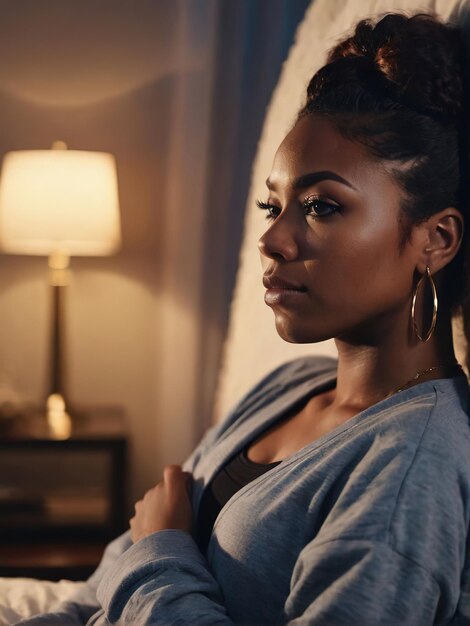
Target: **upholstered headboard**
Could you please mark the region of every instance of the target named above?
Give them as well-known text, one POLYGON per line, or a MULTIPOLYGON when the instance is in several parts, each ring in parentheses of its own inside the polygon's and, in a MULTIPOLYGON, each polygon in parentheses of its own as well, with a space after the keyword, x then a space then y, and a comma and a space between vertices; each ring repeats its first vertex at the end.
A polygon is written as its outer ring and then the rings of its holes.
MULTIPOLYGON (((452 19, 465 26, 470 8, 470 0, 315 0, 310 6, 298 30, 295 42, 285 63, 267 113, 252 173, 252 179, 247 205, 244 236, 235 291, 232 304, 229 329, 218 387, 215 413, 217 420, 265 373, 283 361, 308 353, 337 356, 334 340, 313 344, 294 345, 283 342, 276 333, 272 311, 263 303, 262 273, 256 243, 266 225, 260 211, 255 208, 255 199, 265 197, 265 180, 269 173, 275 151, 290 127, 303 100, 306 87, 313 72, 323 64, 326 51, 360 19, 390 11, 403 10, 411 14, 421 11, 434 11, 446 20, 452 19)), ((456 356, 463 364, 464 342, 461 327, 457 322, 454 326, 456 356)))

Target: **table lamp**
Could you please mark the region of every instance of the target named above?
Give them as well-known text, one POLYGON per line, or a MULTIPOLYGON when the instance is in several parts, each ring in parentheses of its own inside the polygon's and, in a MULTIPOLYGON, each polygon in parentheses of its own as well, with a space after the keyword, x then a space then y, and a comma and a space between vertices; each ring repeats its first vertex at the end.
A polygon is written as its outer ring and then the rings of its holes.
POLYGON ((67 411, 63 359, 63 322, 64 290, 68 283, 68 269, 70 256, 103 256, 112 254, 119 248, 121 243, 117 179, 115 159, 112 154, 100 152, 68 150, 65 143, 56 141, 50 150, 29 150, 8 152, 4 157, 0 181, 0 245, 4 253, 34 255, 44 255, 49 257, 49 281, 51 286, 52 306, 51 361, 49 391, 47 399, 47 417, 50 428, 56 432, 58 438, 65 438, 70 434, 71 422, 67 411))

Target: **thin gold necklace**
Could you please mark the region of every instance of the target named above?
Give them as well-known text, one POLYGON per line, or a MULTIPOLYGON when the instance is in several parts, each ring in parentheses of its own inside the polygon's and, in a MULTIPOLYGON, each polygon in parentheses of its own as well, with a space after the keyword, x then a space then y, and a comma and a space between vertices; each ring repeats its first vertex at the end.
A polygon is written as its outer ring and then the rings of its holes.
POLYGON ((462 375, 466 376, 466 374, 459 362, 455 362, 453 363, 438 365, 432 367, 424 370, 419 370, 412 379, 408 380, 405 384, 400 387, 389 393, 386 397, 388 397, 405 389, 412 383, 420 378, 421 376, 434 370, 448 368, 453 369, 457 372, 455 376, 462 375))

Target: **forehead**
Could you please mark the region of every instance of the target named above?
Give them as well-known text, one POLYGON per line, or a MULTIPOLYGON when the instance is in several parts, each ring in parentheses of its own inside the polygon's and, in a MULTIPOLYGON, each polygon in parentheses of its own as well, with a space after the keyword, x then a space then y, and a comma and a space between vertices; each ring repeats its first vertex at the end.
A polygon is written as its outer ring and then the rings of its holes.
POLYGON ((368 153, 367 148, 359 143, 343 137, 327 117, 311 114, 299 120, 285 138, 277 150, 269 180, 277 185, 283 186, 288 185, 296 178, 311 172, 328 170, 332 171, 346 179, 358 190, 365 190, 372 184, 394 184, 393 178, 389 172, 389 165, 373 157, 368 153))

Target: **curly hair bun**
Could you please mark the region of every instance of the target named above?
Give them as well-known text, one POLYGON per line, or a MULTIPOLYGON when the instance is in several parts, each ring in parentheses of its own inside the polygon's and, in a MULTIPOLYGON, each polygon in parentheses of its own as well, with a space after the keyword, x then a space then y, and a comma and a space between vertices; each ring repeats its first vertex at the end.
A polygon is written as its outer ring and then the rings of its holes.
POLYGON ((443 23, 433 14, 419 13, 410 17, 397 13, 388 13, 375 24, 370 19, 362 20, 357 24, 354 34, 334 47, 329 54, 328 63, 342 62, 357 63, 375 68, 386 80, 388 92, 400 102, 420 112, 446 120, 456 120, 464 111, 464 48, 462 36, 458 29, 443 23))

